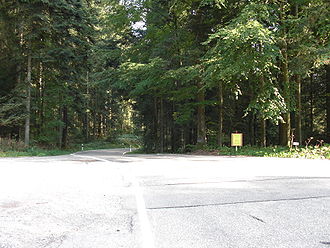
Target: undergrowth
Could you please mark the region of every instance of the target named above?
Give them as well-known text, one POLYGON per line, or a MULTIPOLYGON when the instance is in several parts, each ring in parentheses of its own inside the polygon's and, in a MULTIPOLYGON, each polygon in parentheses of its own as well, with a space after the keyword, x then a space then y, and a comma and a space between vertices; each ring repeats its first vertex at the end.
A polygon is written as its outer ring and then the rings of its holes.
POLYGON ((0 157, 10 157, 33 156, 53 156, 69 154, 79 151, 84 150, 84 151, 89 150, 111 149, 116 148, 127 148, 131 145, 123 142, 118 144, 112 144, 108 142, 104 141, 97 141, 84 144, 78 144, 70 145, 67 149, 50 148, 40 147, 36 145, 28 147, 24 145, 24 142, 10 139, 6 139, 0 138, 0 157))
MULTIPOLYGON (((298 158, 317 159, 330 159, 330 144, 326 144, 321 146, 310 146, 294 148, 290 148, 277 146, 263 148, 254 146, 247 146, 241 147, 237 150, 233 147, 206 147, 208 146, 200 147, 190 145, 186 147, 188 149, 184 152, 190 152, 194 154, 229 156, 243 156, 266 157, 298 158)), ((138 147, 136 140, 135 140, 130 137, 123 137, 120 143, 114 144, 104 141, 97 141, 84 144, 75 144, 64 150, 58 149, 47 149, 36 146, 26 147, 23 142, 7 139, 0 138, 0 157, 36 156, 48 156, 63 155, 73 153, 79 151, 120 148, 138 147)), ((144 153, 142 149, 137 149, 131 153, 144 153)))
POLYGON ((219 155, 242 156, 270 157, 294 158, 320 159, 330 159, 330 145, 324 145, 319 147, 315 146, 301 147, 295 148, 279 147, 273 146, 275 147, 265 147, 265 148, 249 146, 242 147, 237 150, 233 147, 223 147, 216 149, 219 155))

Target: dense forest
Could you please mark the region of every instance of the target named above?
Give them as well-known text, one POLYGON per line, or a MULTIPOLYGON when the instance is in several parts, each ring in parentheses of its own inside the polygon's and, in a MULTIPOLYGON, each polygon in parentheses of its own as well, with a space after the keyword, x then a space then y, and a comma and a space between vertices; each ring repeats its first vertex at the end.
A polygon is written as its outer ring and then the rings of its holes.
POLYGON ((244 144, 263 146, 275 145, 290 146, 293 140, 303 145, 313 137, 314 142, 330 142, 330 2, 326 0, 0 0, 0 137, 10 139, 24 141, 26 146, 34 145, 65 148, 72 144, 101 139, 113 142, 124 133, 140 136, 145 150, 157 152, 175 152, 187 150, 191 145, 204 146, 221 146, 230 144, 230 133, 238 131, 244 133, 244 144))

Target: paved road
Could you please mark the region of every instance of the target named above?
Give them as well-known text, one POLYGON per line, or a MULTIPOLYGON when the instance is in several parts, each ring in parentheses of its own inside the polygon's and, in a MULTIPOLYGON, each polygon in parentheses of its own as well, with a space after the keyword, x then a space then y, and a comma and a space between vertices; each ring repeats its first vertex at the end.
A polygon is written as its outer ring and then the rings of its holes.
POLYGON ((66 156, 35 158, 12 158, 0 159, 0 248, 104 248, 136 248, 276 248, 322 248, 330 247, 330 160, 309 160, 262 158, 242 158, 176 155, 123 155, 124 149, 84 152, 66 156))

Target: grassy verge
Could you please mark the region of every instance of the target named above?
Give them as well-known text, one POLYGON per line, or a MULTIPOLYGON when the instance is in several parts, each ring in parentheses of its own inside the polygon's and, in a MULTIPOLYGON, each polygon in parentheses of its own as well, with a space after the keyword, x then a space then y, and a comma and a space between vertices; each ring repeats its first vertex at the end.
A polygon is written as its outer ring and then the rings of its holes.
POLYGON ((24 151, 0 151, 0 157, 13 157, 32 156, 53 156, 69 154, 75 151, 73 150, 47 150, 39 148, 30 148, 24 151))
POLYGON ((296 149, 292 147, 292 149, 284 147, 268 147, 264 148, 256 147, 251 147, 247 146, 245 147, 239 148, 237 152, 236 152, 235 148, 230 147, 223 147, 217 150, 219 155, 242 156, 272 157, 293 158, 321 159, 330 159, 330 145, 326 145, 319 147, 301 147, 296 149))
MULTIPOLYGON (((2 140, 0 143, 0 157, 11 157, 34 156, 51 156, 64 155, 74 153, 82 150, 82 144, 73 145, 67 149, 63 150, 59 149, 45 149, 38 147, 26 147, 22 144, 18 142, 10 141, 6 140, 6 141, 2 140)), ((102 141, 96 141, 98 142, 93 142, 85 144, 83 146, 84 151, 89 150, 111 149, 116 148, 124 148, 129 146, 123 144, 112 144, 108 142, 102 141)))
MULTIPOLYGON (((284 147, 268 147, 264 148, 252 146, 246 146, 242 147, 237 150, 233 147, 209 148, 211 147, 200 147, 189 145, 189 150, 184 151, 180 153, 186 153, 194 155, 210 155, 219 156, 240 156, 263 157, 270 157, 293 158, 321 159, 330 159, 330 145, 326 145, 319 147, 314 147, 310 146, 306 148, 307 147, 294 148, 292 149, 284 147)), ((145 154, 145 151, 142 149, 136 149, 128 154, 145 154)))
MULTIPOLYGON (((189 149, 192 154, 211 155, 234 156, 244 156, 267 157, 297 158, 320 159, 330 159, 330 144, 319 147, 312 147, 314 146, 295 148, 291 149, 284 147, 266 147, 266 148, 246 146, 239 148, 237 152, 233 147, 208 148, 206 147, 202 148, 194 146, 190 146, 189 149)), ((9 140, 0 139, 0 157, 38 156, 52 156, 69 154, 82 150, 82 144, 76 144, 65 150, 55 149, 44 149, 37 147, 31 147, 27 148, 20 142, 9 140)), ((114 144, 104 141, 99 141, 88 143, 83 146, 84 151, 89 150, 111 149, 116 148, 126 148, 130 146, 137 147, 135 143, 125 141, 118 144, 114 144)), ((138 149, 131 152, 133 154, 139 154, 144 153, 142 149, 138 149)))
MULTIPOLYGON (((129 146, 125 144, 114 144, 104 141, 95 141, 97 142, 86 143, 88 144, 83 144, 83 149, 84 151, 88 150, 92 150, 109 149, 122 148, 126 148, 129 146)), ((82 149, 82 144, 79 144, 75 146, 75 151, 81 151, 82 149)))

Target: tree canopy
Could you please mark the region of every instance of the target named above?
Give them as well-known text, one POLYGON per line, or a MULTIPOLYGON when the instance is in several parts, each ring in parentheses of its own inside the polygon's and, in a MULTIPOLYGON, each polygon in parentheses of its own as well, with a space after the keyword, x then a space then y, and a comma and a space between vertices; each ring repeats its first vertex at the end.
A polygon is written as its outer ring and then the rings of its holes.
POLYGON ((15 1, 0 1, 0 136, 25 141, 26 145, 35 144, 50 147, 66 147, 73 143, 102 139, 112 141, 124 134, 133 134, 143 137, 144 150, 152 152, 169 152, 188 151, 191 145, 215 147, 229 145, 231 132, 244 132, 244 144, 265 146, 270 145, 290 146, 294 140, 303 144, 309 137, 330 142, 330 47, 329 43, 330 27, 330 2, 325 0, 189 0, 185 1, 171 0, 35 0, 15 1))

